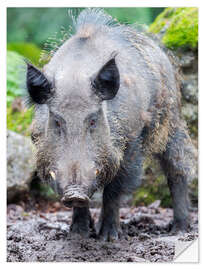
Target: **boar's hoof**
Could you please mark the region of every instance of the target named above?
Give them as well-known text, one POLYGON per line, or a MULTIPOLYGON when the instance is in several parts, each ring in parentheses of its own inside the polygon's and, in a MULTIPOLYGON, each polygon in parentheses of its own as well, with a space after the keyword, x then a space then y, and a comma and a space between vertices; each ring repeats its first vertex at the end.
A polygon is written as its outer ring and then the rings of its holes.
POLYGON ((76 236, 74 235, 80 236, 84 238, 88 238, 90 236, 89 225, 90 224, 78 223, 73 223, 72 225, 71 223, 70 231, 71 235, 72 235, 76 236))
POLYGON ((103 224, 100 229, 99 232, 98 236, 100 240, 105 241, 114 242, 119 239, 120 235, 121 235, 121 231, 120 230, 116 224, 105 224, 105 225, 103 224))
POLYGON ((169 223, 168 228, 170 232, 170 234, 175 235, 175 234, 189 232, 191 229, 191 227, 188 221, 189 220, 182 220, 178 221, 174 220, 169 223))
POLYGON ((74 235, 78 235, 84 238, 94 237, 95 239, 96 235, 96 233, 93 223, 92 225, 92 221, 91 223, 87 220, 86 220, 82 222, 76 222, 72 223, 70 229, 70 233, 74 235))

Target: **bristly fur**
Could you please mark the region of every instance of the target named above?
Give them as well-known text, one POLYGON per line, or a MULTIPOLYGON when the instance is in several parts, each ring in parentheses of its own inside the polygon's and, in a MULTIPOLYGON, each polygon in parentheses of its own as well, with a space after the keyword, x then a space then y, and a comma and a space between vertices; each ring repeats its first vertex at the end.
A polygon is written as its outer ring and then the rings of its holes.
MULTIPOLYGON (((78 16, 77 11, 70 9, 68 11, 68 16, 71 20, 71 25, 69 25, 68 30, 61 26, 61 31, 55 32, 52 36, 48 38, 44 45, 44 47, 41 53, 39 63, 47 63, 59 48, 73 35, 77 33, 82 34, 82 36, 87 37, 91 32, 89 26, 93 25, 94 27, 92 30, 95 32, 100 31, 104 27, 113 27, 117 31, 117 35, 121 34, 125 36, 127 27, 127 23, 125 26, 121 25, 118 21, 110 16, 111 15, 106 14, 102 8, 88 8, 83 10, 78 16)), ((133 26, 137 29, 137 24, 133 26)))
MULTIPOLYGON (((37 158, 38 171, 41 177, 49 179, 50 171, 56 171, 57 178, 62 188, 69 186, 74 181, 81 189, 85 186, 91 189, 92 185, 104 187, 100 234, 107 234, 107 238, 116 235, 118 230, 119 204, 121 195, 126 192, 131 192, 141 184, 143 160, 145 156, 152 155, 158 157, 167 176, 174 205, 174 222, 180 227, 188 227, 189 218, 187 196, 187 181, 191 176, 195 162, 194 154, 195 150, 188 135, 184 122, 181 117, 179 80, 174 67, 167 56, 156 42, 128 25, 121 25, 101 9, 89 8, 82 11, 76 19, 71 13, 74 31, 74 35, 66 41, 63 37, 64 44, 60 48, 56 44, 54 48, 58 50, 51 55, 51 60, 44 68, 44 73, 54 85, 54 95, 51 99, 52 87, 44 75, 33 67, 29 65, 28 80, 28 87, 32 100, 37 102, 36 111, 36 126, 33 134, 33 138, 38 149, 37 158), (38 87, 39 93, 33 91, 38 87), (111 57, 115 51, 116 57, 111 57), (98 92, 103 95, 98 98, 98 92)), ((78 223, 75 218, 73 223, 78 223)))
POLYGON ((94 25, 98 28, 97 29, 105 25, 108 26, 118 26, 119 24, 117 20, 112 18, 111 16, 105 13, 104 12, 102 8, 87 8, 82 11, 76 19, 73 18, 73 25, 76 32, 78 31, 86 25, 90 25, 88 24, 94 25))

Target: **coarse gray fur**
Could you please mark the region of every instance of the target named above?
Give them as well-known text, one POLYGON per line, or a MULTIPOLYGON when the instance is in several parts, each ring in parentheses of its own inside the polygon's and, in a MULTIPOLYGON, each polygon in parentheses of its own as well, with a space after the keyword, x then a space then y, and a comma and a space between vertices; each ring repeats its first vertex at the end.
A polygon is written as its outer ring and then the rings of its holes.
MULTIPOLYGON (((35 104, 36 111, 32 134, 37 148, 37 161, 38 175, 45 180, 51 179, 50 172, 55 172, 57 180, 57 186, 62 195, 73 186, 78 188, 80 194, 92 195, 96 189, 103 188, 103 204, 99 225, 99 236, 106 240, 111 240, 117 238, 119 233, 119 204, 122 193, 132 192, 141 184, 143 159, 147 155, 155 156, 160 160, 161 164, 167 175, 174 206, 174 229, 187 229, 189 225, 187 182, 194 177, 195 165, 195 150, 190 139, 180 111, 180 95, 178 78, 176 72, 168 57, 158 45, 150 38, 130 27, 121 25, 115 21, 101 9, 84 9, 74 21, 75 34, 64 43, 55 53, 49 62, 43 69, 43 74, 52 86, 49 98, 42 104, 35 104), (114 59, 120 75, 120 85, 117 94, 111 99, 102 99, 92 85, 92 80, 98 76, 98 72, 110 59, 114 59), (54 121, 57 114, 64 121, 63 130, 59 132, 54 121), (91 133, 88 124, 95 113, 97 118, 97 125, 91 133)), ((73 220, 71 228, 73 232, 88 235, 92 223, 90 213, 87 206, 81 208, 76 205, 73 210, 73 220)))

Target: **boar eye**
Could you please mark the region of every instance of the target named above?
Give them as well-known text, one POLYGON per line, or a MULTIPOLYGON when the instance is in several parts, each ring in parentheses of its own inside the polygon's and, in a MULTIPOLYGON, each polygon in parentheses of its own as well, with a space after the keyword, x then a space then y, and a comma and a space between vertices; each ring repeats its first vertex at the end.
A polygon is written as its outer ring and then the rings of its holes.
POLYGON ((90 126, 93 127, 96 125, 96 120, 95 119, 91 119, 90 122, 90 126))
POLYGON ((50 111, 52 127, 55 127, 55 132, 56 130, 57 134, 61 135, 62 133, 66 134, 66 121, 59 115, 50 111))
POLYGON ((89 122, 89 126, 90 130, 92 130, 96 127, 97 123, 97 119, 95 117, 91 117, 93 118, 90 118, 89 122))
POLYGON ((86 117, 88 118, 85 119, 86 125, 87 127, 90 131, 91 132, 97 127, 97 123, 99 120, 99 111, 92 113, 86 117))

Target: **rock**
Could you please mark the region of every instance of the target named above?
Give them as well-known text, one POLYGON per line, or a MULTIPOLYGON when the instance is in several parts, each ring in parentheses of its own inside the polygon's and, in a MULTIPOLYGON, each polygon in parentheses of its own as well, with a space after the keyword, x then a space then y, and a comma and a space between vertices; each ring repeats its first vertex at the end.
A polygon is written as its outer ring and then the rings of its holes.
POLYGON ((197 74, 192 74, 185 76, 184 81, 183 79, 181 91, 183 99, 187 102, 192 104, 197 105, 198 101, 198 79, 197 74))
POLYGON ((182 100, 182 114, 187 123, 191 137, 196 140, 197 140, 198 132, 198 60, 197 53, 193 51, 181 52, 180 50, 177 54, 182 74, 182 84, 181 88, 182 100))
POLYGON ((190 68, 193 63, 195 63, 195 59, 194 52, 190 51, 186 52, 188 53, 182 54, 180 52, 179 59, 180 57, 180 62, 179 62, 181 67, 184 68, 190 68))
POLYGON ((198 119, 198 8, 166 8, 156 19, 149 28, 149 31, 155 34, 160 41, 162 43, 169 49, 173 50, 173 54, 175 55, 182 74, 182 85, 181 89, 182 97, 182 110, 183 116, 187 122, 190 133, 193 139, 197 139, 198 131, 197 133, 198 119))
POLYGON ((186 120, 187 120, 188 126, 191 122, 192 123, 197 120, 198 114, 198 110, 197 106, 194 105, 190 103, 185 103, 183 107, 182 108, 182 113, 186 120))
POLYGON ((145 233, 140 233, 138 237, 139 240, 141 241, 145 241, 151 239, 150 235, 145 233))
POLYGON ((14 197, 23 193, 29 189, 29 184, 31 180, 31 174, 34 169, 33 149, 32 148, 31 140, 21 135, 11 131, 8 131, 7 134, 7 199, 10 203, 14 198, 14 197))

